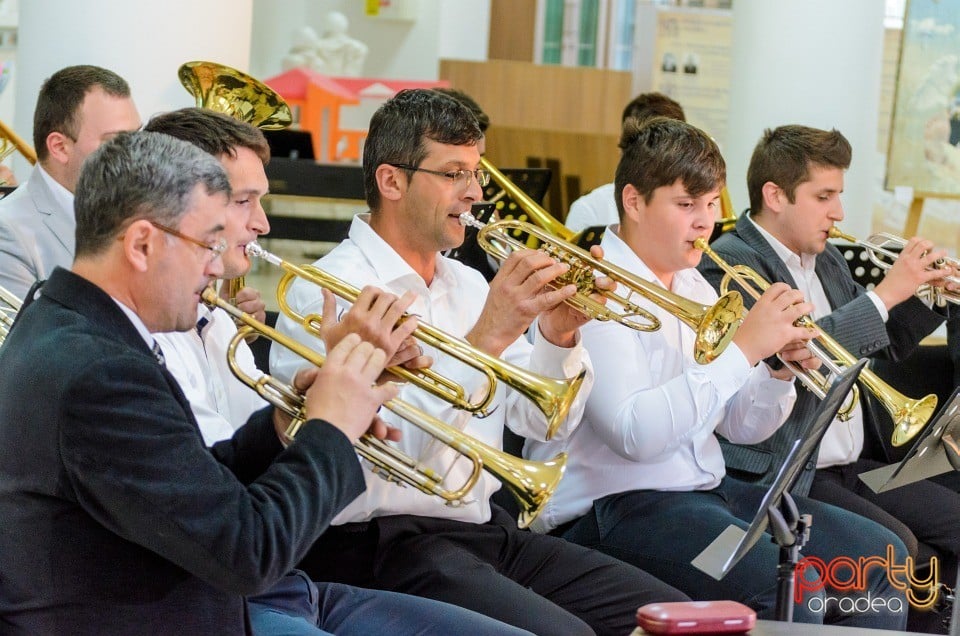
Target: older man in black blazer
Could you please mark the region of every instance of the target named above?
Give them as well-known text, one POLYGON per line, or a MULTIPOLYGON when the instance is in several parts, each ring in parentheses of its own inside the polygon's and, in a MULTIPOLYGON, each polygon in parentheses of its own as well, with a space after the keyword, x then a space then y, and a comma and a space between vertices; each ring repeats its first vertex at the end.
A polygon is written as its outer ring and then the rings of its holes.
MULTIPOLYGON (((19 316, 0 355, 0 440, 8 450, 0 467, 0 631, 6 634, 235 634, 249 632, 244 596, 267 588, 297 563, 334 515, 363 490, 365 480, 352 445, 367 430, 381 437, 390 433, 374 414, 396 389, 372 386, 387 360, 385 352, 351 334, 331 350, 326 366, 299 374, 294 383, 305 392, 306 424, 285 450, 276 435, 289 423, 270 408, 255 413, 233 438, 206 449, 187 400, 166 367, 151 333, 194 328, 199 293, 224 270, 220 259, 229 185, 219 161, 191 145, 158 133, 123 134, 105 145, 86 162, 77 190, 77 256, 71 271, 57 268, 19 316)), ((466 620, 471 629, 487 620, 451 607, 451 629, 466 620)))
MULTIPOLYGON (((720 237, 712 247, 727 263, 752 267, 768 282, 783 282, 800 289, 816 309, 813 315, 820 327, 854 356, 904 358, 944 320, 944 316, 913 295, 919 285, 937 281, 950 271, 930 269, 943 252, 935 249, 930 241, 912 238, 882 282, 869 292, 855 282, 840 251, 827 241, 829 229, 844 218, 840 197, 844 175, 852 156, 850 144, 841 133, 791 125, 767 131, 754 150, 747 175, 751 210, 739 218, 735 230, 720 237)), ((870 410, 858 406, 849 422, 833 421, 816 456, 808 462, 793 492, 840 506, 884 524, 898 534, 915 557, 919 538, 951 557, 960 553, 960 494, 926 480, 892 492, 876 494, 858 479, 858 474, 881 465, 876 461, 861 459, 865 426, 875 426, 870 410)), ((758 445, 746 446, 724 443, 724 455, 730 472, 748 480, 769 483, 775 477, 801 425, 811 417, 818 401, 814 394, 802 388, 789 419, 774 436, 758 445)), ((717 289, 724 274, 717 264, 704 257, 698 268, 717 289)))

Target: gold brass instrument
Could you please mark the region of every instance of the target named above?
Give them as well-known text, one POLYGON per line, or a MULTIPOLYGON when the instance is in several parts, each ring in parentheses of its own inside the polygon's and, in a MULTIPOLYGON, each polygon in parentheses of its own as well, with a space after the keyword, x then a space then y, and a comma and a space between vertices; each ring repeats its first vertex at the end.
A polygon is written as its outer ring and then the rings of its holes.
POLYGON ((6 337, 20 309, 22 304, 19 298, 2 287, 0 287, 0 346, 4 343, 6 337))
MULTIPOLYGON (((497 380, 501 381, 534 402, 547 418, 548 425, 545 438, 549 440, 563 422, 582 383, 586 372, 582 370, 576 377, 568 380, 544 377, 512 364, 478 349, 466 341, 425 323, 421 322, 413 333, 414 337, 482 373, 487 378, 487 392, 472 402, 463 387, 430 370, 409 370, 402 367, 393 367, 388 369, 394 374, 460 409, 481 417, 489 414, 489 407, 495 395, 497 380)), ((322 318, 319 314, 301 315, 291 308, 286 298, 290 285, 299 278, 329 290, 342 299, 352 303, 356 301, 360 290, 314 266, 298 266, 283 260, 254 243, 246 245, 247 254, 260 258, 286 271, 278 284, 277 297, 280 311, 299 324, 310 334, 319 337, 322 318)))
MULTIPOLYGON (((267 85, 240 71, 227 66, 211 62, 195 61, 183 64, 178 70, 178 76, 182 85, 195 99, 197 108, 206 108, 235 118, 262 129, 273 130, 287 128, 292 122, 291 110, 285 100, 267 85)), ((246 283, 243 276, 226 281, 225 297, 233 300, 246 283)))
POLYGON ((488 172, 491 178, 528 216, 534 223, 553 235, 559 237, 565 241, 573 241, 576 234, 554 218, 550 213, 543 208, 532 198, 492 164, 486 157, 480 157, 480 168, 488 172))
MULTIPOLYGON (((519 527, 525 528, 536 518, 554 491, 564 472, 567 456, 562 452, 546 462, 533 462, 514 457, 467 435, 400 399, 391 399, 384 406, 429 435, 462 455, 472 463, 472 473, 461 487, 454 489, 446 488, 440 475, 385 442, 367 434, 354 443, 357 453, 372 465, 374 472, 389 481, 412 486, 429 495, 436 495, 452 506, 460 506, 479 478, 481 470, 486 470, 502 482, 519 502, 521 511, 518 521, 519 527)), ((268 375, 255 379, 246 374, 236 362, 236 348, 249 334, 258 334, 288 349, 316 367, 322 366, 326 358, 308 347, 262 323, 220 298, 215 290, 208 287, 202 294, 203 301, 209 306, 223 309, 242 325, 229 344, 227 352, 228 363, 235 376, 269 402, 289 415, 293 420, 286 434, 292 438, 305 421, 304 398, 295 388, 268 375)))
POLYGON ((19 136, 8 126, 4 122, 0 121, 0 162, 15 151, 19 152, 32 166, 37 163, 37 156, 35 150, 19 136))
POLYGON ((553 286, 576 284, 578 292, 566 302, 578 310, 596 320, 605 321, 611 320, 639 331, 654 331, 660 328, 660 321, 651 313, 633 301, 634 294, 650 301, 674 315, 697 333, 693 355, 699 364, 709 363, 721 354, 732 339, 742 320, 743 300, 739 292, 733 291, 724 295, 712 306, 704 305, 675 294, 607 261, 596 259, 587 251, 529 223, 511 219, 485 224, 477 221, 469 212, 461 214, 461 223, 479 228, 477 241, 484 251, 501 261, 507 258, 512 251, 526 248, 526 244, 510 234, 519 231, 539 240, 541 251, 570 266, 568 272, 553 282, 553 286), (629 291, 625 296, 612 291, 597 289, 595 282, 596 272, 611 279, 629 291), (590 297, 595 292, 607 300, 606 305, 590 297))
MULTIPOLYGON (((865 248, 868 257, 873 264, 884 271, 889 270, 900 254, 891 250, 901 250, 907 243, 907 239, 888 233, 877 233, 870 236, 865 240, 859 240, 834 226, 829 231, 829 237, 841 239, 865 248)), ((954 304, 960 304, 960 293, 947 290, 931 284, 923 284, 916 290, 915 295, 920 298, 942 307, 948 302, 954 304)), ((960 259, 944 258, 936 261, 933 265, 938 268, 948 266, 960 271, 960 259)), ((960 276, 949 276, 944 279, 950 282, 960 284, 960 276)))
POLYGON ((292 122, 291 110, 284 100, 273 90, 258 80, 238 70, 216 63, 204 61, 194 61, 183 64, 177 71, 181 83, 196 100, 197 106, 220 112, 263 129, 274 130, 288 127, 292 122))
MULTIPOLYGON (((937 395, 931 394, 919 400, 908 398, 891 387, 866 366, 859 376, 859 380, 878 400, 891 415, 894 425, 891 443, 895 446, 900 446, 908 442, 920 432, 933 414, 937 405, 937 395)), ((797 320, 795 324, 815 330, 817 334, 814 341, 809 341, 807 345, 810 350, 833 373, 857 363, 857 359, 826 333, 807 315, 797 320)), ((735 282, 756 300, 770 284, 751 268, 742 265, 732 266, 727 263, 701 238, 693 243, 726 272, 720 287, 725 290, 730 281, 735 282)), ((829 387, 829 381, 817 371, 798 369, 793 365, 785 363, 809 390, 822 399, 829 387)), ((845 411, 848 419, 857 399, 852 391, 853 397, 849 407, 845 407, 841 414, 845 411)))

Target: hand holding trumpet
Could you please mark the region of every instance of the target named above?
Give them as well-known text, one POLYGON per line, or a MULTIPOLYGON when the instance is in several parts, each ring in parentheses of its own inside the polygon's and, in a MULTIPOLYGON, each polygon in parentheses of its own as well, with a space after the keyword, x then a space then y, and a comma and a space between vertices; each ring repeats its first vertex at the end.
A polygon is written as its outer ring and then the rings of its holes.
POLYGON ((936 249, 933 242, 919 237, 908 239, 903 249, 874 291, 889 310, 914 295, 921 286, 930 285, 956 291, 960 288, 957 284, 946 279, 957 274, 956 269, 948 263, 946 250, 936 249))

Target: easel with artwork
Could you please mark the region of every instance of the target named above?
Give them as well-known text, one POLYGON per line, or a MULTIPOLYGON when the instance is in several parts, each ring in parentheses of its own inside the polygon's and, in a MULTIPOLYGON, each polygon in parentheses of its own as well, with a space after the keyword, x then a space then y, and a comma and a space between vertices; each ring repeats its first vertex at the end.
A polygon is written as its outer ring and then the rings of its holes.
POLYGON ((909 186, 915 192, 902 234, 907 238, 917 235, 925 199, 960 199, 960 60, 956 53, 960 46, 960 5, 932 0, 907 0, 898 66, 886 177, 886 188, 891 190, 896 186, 909 186))

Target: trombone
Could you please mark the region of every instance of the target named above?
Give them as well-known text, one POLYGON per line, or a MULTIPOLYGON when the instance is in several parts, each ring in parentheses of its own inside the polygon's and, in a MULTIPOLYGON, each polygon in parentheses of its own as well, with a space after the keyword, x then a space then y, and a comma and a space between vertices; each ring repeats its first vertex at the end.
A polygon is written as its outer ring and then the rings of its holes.
MULTIPOLYGON (((464 505, 464 499, 479 479, 481 470, 485 469, 502 482, 519 502, 521 511, 518 520, 519 527, 525 528, 536 518, 552 495, 564 473, 567 455, 563 452, 544 462, 533 462, 514 457, 469 436, 413 406, 396 398, 383 403, 385 407, 469 460, 473 467, 471 474, 459 488, 449 489, 443 485, 443 477, 397 449, 369 434, 362 436, 354 445, 358 455, 370 463, 375 474, 401 485, 410 485, 429 495, 441 497, 451 506, 464 505)), ((209 306, 221 308, 242 324, 230 342, 227 351, 228 365, 235 376, 269 402, 293 419, 285 434, 292 438, 305 422, 304 397, 291 385, 282 383, 267 374, 255 379, 245 373, 236 361, 236 348, 249 335, 257 333, 290 350, 318 368, 324 363, 324 356, 258 321, 221 298, 211 286, 202 292, 202 301, 209 306)))
POLYGON ((17 314, 22 306, 22 302, 13 294, 0 286, 0 347, 3 344, 13 324, 17 314))
POLYGON ((31 165, 37 164, 37 156, 35 150, 19 136, 6 124, 0 120, 0 161, 4 160, 15 151, 19 152, 31 165))
MULTIPOLYGON (((864 368, 859 379, 884 407, 892 417, 894 424, 891 443, 895 446, 900 446, 908 442, 920 432, 933 414, 937 405, 937 395, 930 394, 919 400, 908 398, 891 387, 868 368, 864 368)), ((850 367, 858 360, 821 329, 810 316, 806 315, 798 319, 795 324, 815 330, 817 345, 813 340, 806 343, 809 349, 832 373, 838 373, 842 367, 850 367)), ((713 260, 726 273, 721 282, 721 290, 725 290, 732 279, 756 300, 770 285, 752 268, 742 265, 732 266, 727 263, 702 239, 697 239, 693 245, 713 260)), ((791 364, 786 365, 812 393, 823 399, 829 386, 829 381, 818 371, 806 370, 791 364)), ((851 391, 851 403, 837 416, 842 420, 849 418, 858 399, 858 392, 851 391)))
MULTIPOLYGON (((890 269, 899 256, 899 252, 907 243, 906 239, 889 233, 877 233, 870 236, 865 240, 859 240, 834 226, 830 228, 828 235, 830 238, 841 239, 865 248, 869 259, 876 266, 885 271, 890 269)), ((942 308, 947 303, 960 304, 960 292, 952 292, 931 284, 927 283, 919 286, 914 294, 923 300, 931 302, 942 308)), ((960 271, 960 260, 947 258, 937 260, 933 265, 937 268, 948 266, 960 271)), ((955 283, 960 284, 960 276, 947 276, 944 280, 955 283)))
MULTIPOLYGON (((498 380, 517 390, 536 404, 546 417, 548 424, 545 438, 549 441, 566 417, 585 376, 585 369, 572 379, 555 379, 538 375, 480 350, 464 340, 448 334, 437 328, 421 322, 413 333, 414 337, 484 374, 487 380, 487 394, 471 402, 463 387, 431 370, 409 370, 402 367, 390 367, 390 372, 462 410, 468 411, 479 417, 489 415, 498 380)), ((301 315, 289 306, 286 297, 289 286, 299 278, 329 290, 342 299, 352 303, 356 301, 360 290, 312 265, 298 266, 283 260, 252 242, 245 247, 248 256, 260 258, 286 271, 278 284, 277 297, 280 311, 299 324, 310 334, 319 337, 322 318, 319 314, 301 315)))
POLYGON ((650 332, 660 329, 660 321, 650 312, 641 307, 632 300, 635 294, 650 301, 674 315, 697 333, 693 354, 698 363, 705 364, 717 358, 733 338, 743 318, 743 300, 739 292, 733 291, 725 294, 712 306, 701 304, 673 293, 607 261, 596 259, 589 252, 538 227, 521 221, 510 219, 485 224, 476 220, 468 211, 460 215, 462 224, 479 228, 477 241, 484 251, 501 261, 507 258, 512 251, 526 248, 526 243, 510 235, 519 231, 539 240, 541 250, 556 259, 569 265, 569 271, 554 281, 553 286, 576 284, 578 292, 566 302, 586 315, 600 321, 614 321, 639 331, 650 332), (610 278, 627 289, 626 295, 598 289, 595 284, 595 271, 610 278), (622 308, 619 312, 590 297, 594 293, 601 295, 608 303, 622 308))

